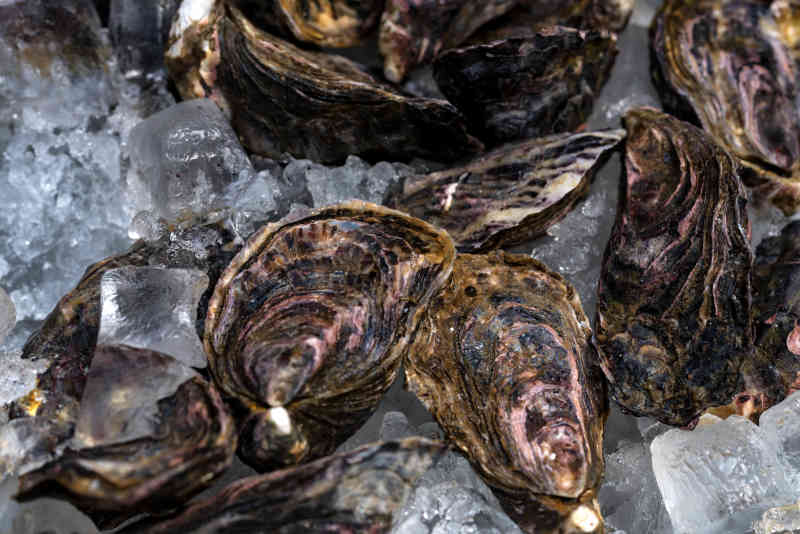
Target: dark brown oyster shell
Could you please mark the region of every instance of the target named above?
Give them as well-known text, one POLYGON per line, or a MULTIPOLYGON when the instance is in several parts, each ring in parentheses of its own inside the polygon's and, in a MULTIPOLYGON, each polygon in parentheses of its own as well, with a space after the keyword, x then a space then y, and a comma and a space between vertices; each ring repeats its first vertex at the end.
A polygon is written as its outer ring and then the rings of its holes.
POLYGON ((462 117, 453 106, 442 100, 407 97, 376 81, 348 59, 335 55, 302 50, 257 28, 239 11, 218 2, 205 20, 183 31, 182 36, 173 35, 172 49, 167 55, 167 67, 184 99, 209 96, 230 113, 232 124, 246 148, 258 154, 276 158, 284 152, 322 162, 342 161, 349 155, 354 154, 369 159, 403 160, 417 156, 442 161, 450 161, 482 150, 482 144, 468 134, 462 117))
POLYGON ((195 533, 224 534, 232 532, 266 532, 283 534, 317 532, 365 533, 376 534, 388 532, 395 512, 401 507, 417 480, 446 450, 440 443, 420 438, 411 438, 400 441, 370 444, 350 452, 327 457, 305 465, 239 480, 222 489, 217 495, 195 503, 177 516, 161 521, 154 520, 124 528, 123 534, 195 533))
POLYGON ((556 135, 505 146, 482 156, 465 165, 428 174, 407 177, 402 190, 392 195, 387 201, 392 206, 447 230, 460 251, 480 251, 521 243, 545 232, 548 227, 562 218, 586 192, 595 172, 626 134, 623 129, 586 133, 556 135))
POLYGON ((686 119, 696 118, 717 141, 737 157, 749 172, 745 175, 746 183, 789 215, 800 208, 800 90, 800 41, 797 37, 800 27, 800 4, 785 0, 666 0, 651 27, 653 55, 653 77, 668 110, 686 119))
POLYGON ((515 11, 514 16, 519 11, 527 10, 527 20, 539 25, 562 25, 591 30, 606 30, 618 33, 624 29, 633 10, 635 2, 634 0, 579 0, 568 2, 555 2, 551 0, 522 0, 523 7, 515 11))
MULTIPOLYGON (((41 495, 61 495, 88 511, 134 513, 163 510, 182 503, 198 492, 229 466, 236 449, 236 427, 219 394, 213 385, 197 376, 180 385, 175 394, 159 402, 152 435, 129 441, 75 449, 68 448, 53 461, 20 477, 20 498, 29 498, 41 495)), ((168 365, 172 358, 155 352, 127 347, 102 345, 97 347, 92 370, 113 381, 123 369, 144 376, 168 365), (100 370, 96 364, 102 362, 100 370)), ((138 403, 142 395, 131 394, 120 396, 129 389, 115 391, 114 403, 138 403)), ((81 406, 82 411, 105 413, 107 406, 86 406, 85 401, 81 406)), ((96 425, 105 425, 105 421, 95 421, 96 425)))
POLYGON ((429 408, 449 439, 464 452, 484 479, 502 497, 528 511, 524 512, 508 505, 513 516, 525 515, 533 508, 552 511, 553 517, 561 517, 549 496, 576 499, 593 490, 601 480, 604 465, 602 454, 603 429, 608 409, 604 379, 591 338, 591 330, 576 292, 563 278, 528 256, 496 252, 486 255, 458 255, 448 284, 432 301, 424 316, 414 343, 409 347, 405 361, 408 386, 429 408))
POLYGON ((434 65, 434 78, 443 93, 466 117, 476 135, 489 145, 497 145, 504 142, 576 130, 585 122, 591 112, 595 97, 606 82, 617 53, 616 35, 557 26, 543 29, 531 37, 505 39, 448 50, 439 56, 434 65))
POLYGON ((753 274, 753 313, 756 336, 756 350, 760 355, 759 360, 769 362, 775 373, 773 398, 777 402, 800 388, 800 222, 796 221, 786 226, 778 236, 766 238, 757 248, 753 274))
POLYGON ((442 231, 402 213, 363 202, 355 201, 320 210, 295 221, 270 224, 255 233, 222 274, 209 304, 204 341, 211 371, 222 391, 239 400, 251 413, 240 436, 242 457, 253 466, 263 470, 310 460, 328 454, 365 422, 395 378, 401 355, 410 339, 425 305, 448 278, 455 253, 451 239, 442 231))
POLYGON ((623 181, 617 218, 605 252, 598 294, 596 337, 611 381, 611 395, 618 403, 635 414, 651 416, 671 425, 690 425, 706 408, 730 404, 738 393, 763 391, 763 385, 753 368, 752 324, 750 314, 750 276, 753 257, 749 247, 746 196, 735 161, 706 133, 689 124, 655 110, 644 108, 628 112, 623 119, 628 133, 626 144, 626 177, 623 181))
POLYGON ((256 24, 274 33, 286 36, 292 36, 297 40, 325 47, 348 47, 357 45, 377 24, 384 4, 383 0, 234 0, 240 9, 256 24))
POLYGON ((520 0, 387 0, 381 21, 379 43, 380 51, 384 57, 384 76, 394 82, 401 82, 408 72, 416 66, 430 62, 442 51, 460 44, 483 24, 505 13, 516 5, 520 0))

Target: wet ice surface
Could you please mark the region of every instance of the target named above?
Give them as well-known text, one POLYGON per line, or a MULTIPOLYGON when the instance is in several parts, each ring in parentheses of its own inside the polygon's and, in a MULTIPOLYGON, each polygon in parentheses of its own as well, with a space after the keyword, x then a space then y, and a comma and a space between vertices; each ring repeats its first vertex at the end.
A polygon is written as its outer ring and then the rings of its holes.
POLYGON ((13 328, 16 322, 16 310, 13 302, 5 291, 0 287, 0 344, 1 346, 6 336, 13 328))
POLYGON ((101 317, 98 344, 118 344, 156 351, 166 354, 189 366, 205 368, 206 362, 204 350, 195 328, 198 304, 209 283, 208 276, 201 271, 186 269, 166 269, 158 267, 124 267, 107 271, 101 279, 101 317))
POLYGON ((796 534, 800 533, 800 501, 797 503, 790 505, 773 508, 766 511, 758 521, 754 523, 754 534, 796 534))
POLYGON ((180 4, 180 0, 140 0, 133 2, 126 0, 110 0, 108 25, 110 36, 121 70, 128 77, 135 77, 158 71, 164 67, 163 52, 166 45, 172 19, 180 4))
POLYGON ((46 362, 42 360, 34 362, 20 357, 22 351, 16 350, 7 350, 0 349, 0 425, 4 420, 4 405, 28 393, 36 384, 36 375, 46 369, 46 362))

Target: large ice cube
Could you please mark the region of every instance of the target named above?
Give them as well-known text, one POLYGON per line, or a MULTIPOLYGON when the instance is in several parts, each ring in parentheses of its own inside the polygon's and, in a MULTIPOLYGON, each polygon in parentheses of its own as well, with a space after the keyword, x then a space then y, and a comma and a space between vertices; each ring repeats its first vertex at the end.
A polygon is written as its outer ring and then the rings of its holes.
POLYGON ((185 269, 169 269, 158 267, 124 267, 107 271, 101 279, 101 320, 97 344, 121 344, 160 352, 171 356, 187 365, 202 368, 206 366, 206 360, 202 345, 195 329, 199 301, 208 285, 208 276, 201 271, 185 269))
POLYGON ((796 489, 792 488, 787 477, 787 466, 780 460, 778 450, 766 437, 764 432, 746 418, 732 416, 715 424, 699 426, 693 431, 671 430, 657 437, 651 446, 655 476, 673 525, 677 533, 727 533, 746 532, 752 522, 767 508, 791 502, 796 489))
POLYGON ((768 409, 760 416, 759 426, 767 438, 775 447, 779 449, 783 457, 792 469, 791 473, 793 477, 793 487, 797 488, 798 496, 800 498, 800 392, 795 392, 778 404, 768 409))
POLYGON ((131 168, 127 175, 129 192, 139 210, 153 210, 159 216, 172 220, 187 211, 202 213, 208 210, 222 208, 230 186, 238 182, 237 187, 241 187, 240 181, 254 175, 254 170, 236 135, 224 115, 212 100, 198 99, 179 103, 148 118, 133 129, 129 139, 131 168))

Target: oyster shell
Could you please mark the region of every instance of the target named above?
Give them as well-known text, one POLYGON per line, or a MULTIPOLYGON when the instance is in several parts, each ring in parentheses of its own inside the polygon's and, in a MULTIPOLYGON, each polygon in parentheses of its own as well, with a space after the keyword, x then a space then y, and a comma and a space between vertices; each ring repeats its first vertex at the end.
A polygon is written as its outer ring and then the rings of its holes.
POLYGON ((181 30, 180 24, 173 27, 172 45, 167 54, 167 64, 170 74, 184 98, 211 97, 229 113, 234 127, 246 147, 257 154, 276 157, 285 152, 323 162, 343 161, 348 155, 354 154, 370 159, 383 158, 396 161, 417 156, 444 161, 452 160, 480 151, 483 145, 467 133, 462 117, 452 105, 441 100, 406 97, 378 82, 345 57, 302 50, 259 29, 238 10, 218 1, 205 17, 181 30))
POLYGON ((591 337, 591 330, 576 292, 565 280, 528 256, 496 252, 486 255, 458 255, 448 285, 435 297, 426 311, 413 344, 409 347, 405 361, 408 385, 432 413, 450 440, 464 451, 478 472, 506 503, 509 513, 518 519, 535 509, 559 525, 564 519, 563 512, 578 501, 563 501, 564 509, 558 510, 559 497, 577 500, 589 492, 589 502, 603 474, 602 439, 608 407, 603 376, 591 337))
POLYGON ((293 36, 297 40, 325 47, 347 47, 357 45, 377 24, 384 4, 383 0, 234 0, 240 9, 256 24, 276 34, 293 36))
POLYGON ((420 438, 411 438, 400 441, 371 444, 350 452, 327 457, 305 465, 239 480, 226 487, 217 495, 195 503, 177 516, 162 521, 154 520, 132 525, 123 530, 123 534, 195 533, 220 534, 232 532, 263 532, 288 533, 323 532, 362 532, 377 533, 388 532, 394 514, 402 505, 416 481, 446 450, 441 444, 420 438))
POLYGON ((455 254, 451 239, 442 231, 394 210, 355 201, 320 210, 295 221, 270 224, 255 233, 222 274, 209 304, 204 341, 213 377, 224 392, 240 401, 250 412, 240 436, 242 457, 253 466, 261 470, 307 461, 330 453, 369 417, 394 379, 403 352, 429 299, 447 280, 455 254))
MULTIPOLYGON (((63 495, 75 504, 92 512, 119 512, 130 515, 144 511, 163 511, 165 507, 181 504, 205 486, 230 465, 236 449, 236 431, 234 423, 216 388, 196 375, 179 386, 174 394, 158 402, 158 411, 147 424, 153 427, 150 432, 136 439, 115 443, 111 440, 101 439, 98 445, 66 449, 58 458, 42 467, 21 476, 19 496, 24 499, 42 495, 63 495)), ((122 346, 101 345, 97 347, 92 367, 99 387, 112 385, 122 377, 127 381, 128 387, 112 391, 115 412, 136 412, 143 393, 126 393, 137 384, 136 377, 147 377, 159 371, 167 372, 173 359, 155 352, 122 346)), ((116 418, 109 422, 103 419, 110 407, 101 403, 90 403, 85 398, 80 410, 88 413, 92 422, 88 429, 103 438, 108 430, 123 431, 126 425, 137 423, 116 418)), ((92 400, 108 399, 102 395, 91 395, 92 400)), ((139 380, 139 388, 146 388, 146 380, 139 380)))
POLYGON ((776 403, 795 391, 800 390, 800 222, 792 222, 783 229, 780 235, 767 238, 757 248, 753 274, 753 312, 757 351, 760 355, 759 360, 769 362, 775 374, 771 397, 776 403))
POLYGON ((430 62, 442 51, 458 45, 468 38, 475 30, 488 21, 505 13, 516 5, 520 0, 388 0, 381 19, 379 42, 380 51, 385 58, 384 65, 384 76, 394 82, 401 82, 408 72, 416 66, 430 62))
POLYGON ((695 119, 722 145, 736 156, 746 168, 745 180, 759 195, 768 198, 788 215, 800 209, 800 91, 797 84, 800 77, 800 5, 793 1, 725 0, 666 0, 651 26, 653 57, 653 77, 667 108, 682 118, 695 119))
POLYGON ((620 33, 625 28, 634 8, 635 0, 580 0, 569 2, 554 2, 550 0, 524 0, 523 4, 529 15, 529 20, 535 20, 538 25, 562 25, 591 30, 606 30, 611 32, 620 33))
POLYGON ((561 219, 586 192, 595 172, 626 134, 623 129, 586 133, 556 135, 505 146, 482 156, 464 165, 428 174, 406 177, 402 191, 393 194, 387 201, 389 205, 448 230, 459 250, 473 252, 521 243, 546 231, 549 226, 561 219))
POLYGON ((442 92, 466 117, 477 136, 490 146, 504 142, 575 130, 585 122, 591 112, 595 97, 607 80, 617 52, 615 35, 556 26, 542 29, 533 36, 492 41, 449 50, 440 55, 434 65, 434 77, 442 92))
POLYGON ((609 375, 611 395, 620 405, 637 415, 649 415, 671 425, 689 425, 708 407, 726 405, 745 389, 760 390, 762 385, 748 368, 753 361, 752 328, 750 313, 750 275, 753 256, 749 249, 745 193, 735 161, 707 134, 689 124, 655 110, 644 108, 628 112, 623 119, 628 133, 626 144, 626 170, 617 217, 604 257, 598 292, 596 338, 609 375))

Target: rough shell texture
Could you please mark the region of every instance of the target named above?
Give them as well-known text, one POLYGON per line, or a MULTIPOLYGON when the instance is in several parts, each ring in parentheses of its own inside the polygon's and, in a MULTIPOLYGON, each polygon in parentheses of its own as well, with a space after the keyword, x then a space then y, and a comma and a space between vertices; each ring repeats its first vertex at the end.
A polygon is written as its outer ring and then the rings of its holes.
POLYGON ((599 286, 596 337, 609 374, 612 398, 636 415, 648 415, 672 425, 689 425, 705 408, 727 404, 746 387, 761 390, 761 383, 748 366, 753 363, 750 309, 750 275, 753 258, 749 248, 746 197, 735 161, 710 136, 689 124, 652 109, 644 108, 626 113, 626 169, 616 221, 605 253, 599 286))
POLYGON ((286 36, 292 36, 297 40, 325 47, 347 47, 357 45, 377 24, 384 4, 382 0, 236 0, 236 4, 258 25, 274 33, 286 36))
POLYGON ((800 209, 800 88, 798 82, 800 75, 800 4, 786 0, 668 0, 663 5, 652 25, 653 75, 667 108, 682 118, 696 118, 715 139, 741 160, 749 172, 745 177, 747 184, 756 187, 758 194, 768 197, 788 214, 800 209))
POLYGON ((595 97, 606 82, 617 52, 615 36, 592 31, 586 32, 564 27, 550 27, 529 38, 513 38, 452 49, 439 56, 434 65, 434 77, 443 94, 463 112, 476 135, 489 145, 496 145, 504 142, 575 130, 584 123, 591 111, 595 97))
POLYGON ((394 379, 403 352, 430 297, 442 286, 450 273, 455 252, 451 239, 442 231, 402 213, 362 202, 354 201, 318 211, 296 221, 268 225, 254 234, 221 276, 210 302, 204 341, 212 374, 225 392, 241 401, 251 412, 241 437, 241 451, 247 462, 260 469, 289 465, 328 454, 368 418, 394 379))
POLYGON ((406 375, 409 387, 431 411, 449 439, 464 452, 489 485, 504 495, 535 502, 540 495, 578 498, 599 484, 603 470, 602 444, 607 405, 604 379, 591 338, 591 330, 576 292, 565 280, 528 256, 497 252, 486 255, 458 255, 448 286, 431 302, 406 359, 406 375))
POLYGON ((563 217, 586 192, 595 172, 624 137, 624 129, 588 133, 556 135, 505 146, 482 156, 465 165, 428 174, 407 177, 402 190, 392 195, 387 201, 392 206, 447 230, 461 251, 477 251, 521 243, 545 232, 548 227, 563 217))
POLYGON ((194 26, 187 28, 182 52, 167 56, 168 68, 184 98, 211 97, 229 113, 234 127, 246 147, 257 154, 276 158, 285 152, 323 162, 343 161, 348 155, 355 154, 368 159, 402 160, 417 156, 444 161, 452 160, 480 151, 483 145, 467 133, 463 118, 451 104, 441 100, 407 97, 376 81, 348 59, 335 55, 302 50, 257 28, 239 10, 217 6, 200 30, 194 26), (215 51, 209 56, 199 60, 195 49, 215 51))
POLYGON ((633 10, 635 0, 580 0, 569 2, 554 2, 550 0, 524 0, 522 9, 526 9, 531 19, 535 19, 539 25, 564 25, 578 28, 594 30, 606 30, 618 33, 624 29, 633 10))
POLYGON ((416 481, 446 450, 441 444, 420 438, 411 438, 401 441, 372 444, 350 452, 324 458, 302 466, 238 480, 222 490, 215 496, 194 504, 178 515, 160 522, 156 520, 130 526, 124 530, 125 534, 197 533, 218 534, 233 532, 271 532, 283 534, 316 532, 377 534, 389 531, 394 513, 401 507, 416 481))
POLYGON ((800 222, 793 222, 785 227, 780 235, 764 239, 757 249, 753 275, 753 312, 757 351, 763 361, 770 361, 776 374, 774 397, 777 402, 800 388, 800 222))
MULTIPOLYGON (((206 485, 229 466, 236 448, 235 425, 216 389, 198 376, 181 385, 175 394, 159 402, 158 425, 152 436, 117 444, 73 450, 68 448, 55 460, 20 477, 20 497, 27 498, 43 495, 61 495, 88 511, 124 512, 161 511, 184 502, 206 485)), ((120 346, 99 346, 98 352, 109 352, 124 359, 135 360, 144 358, 149 362, 155 358, 169 358, 152 352, 120 346)))
POLYGON ((384 73, 387 79, 396 82, 402 81, 408 72, 418 65, 429 63, 442 51, 460 44, 484 23, 503 14, 516 5, 519 0, 388 0, 381 21, 379 43, 380 51, 384 56, 384 73))

